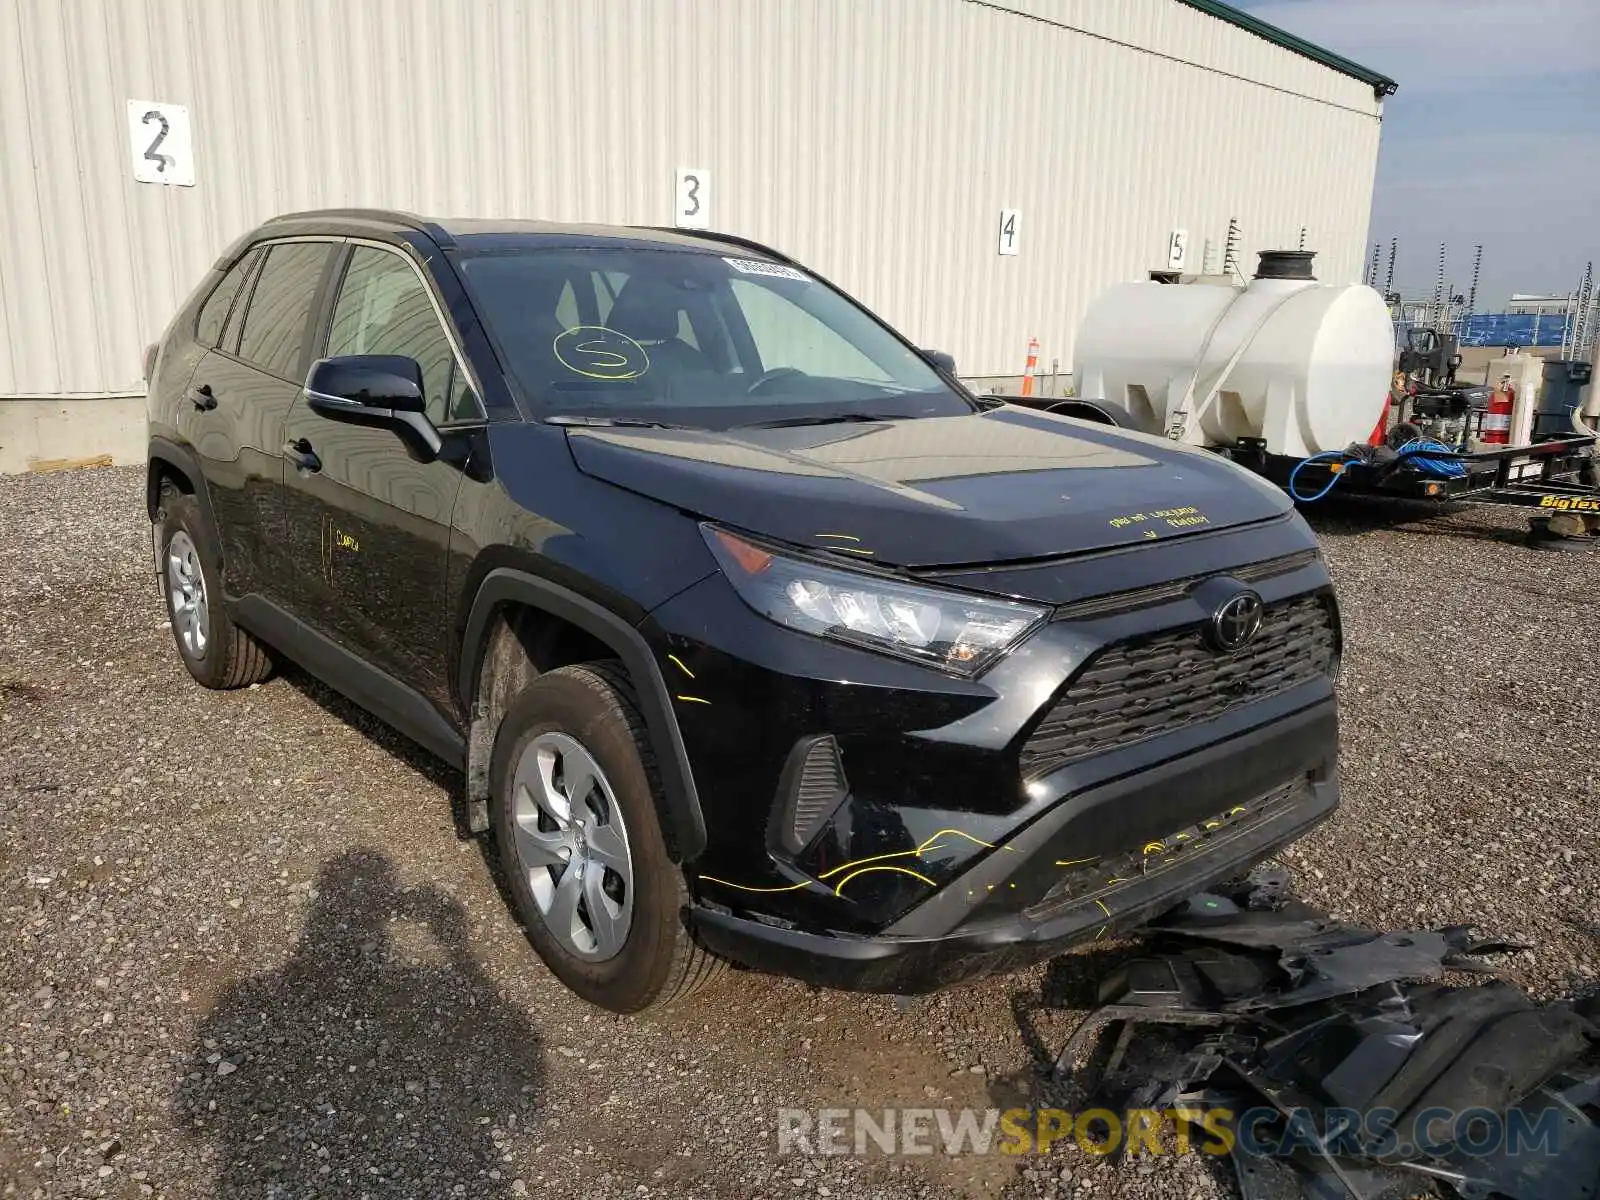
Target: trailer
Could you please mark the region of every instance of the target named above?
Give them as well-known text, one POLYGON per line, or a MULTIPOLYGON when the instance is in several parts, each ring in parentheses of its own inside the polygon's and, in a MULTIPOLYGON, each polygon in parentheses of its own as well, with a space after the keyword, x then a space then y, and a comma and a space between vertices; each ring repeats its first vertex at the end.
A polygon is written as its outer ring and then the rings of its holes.
POLYGON ((1222 452, 1282 487, 1300 504, 1313 503, 1333 493, 1451 504, 1466 503, 1531 509, 1529 536, 1537 544, 1568 549, 1590 548, 1600 539, 1600 462, 1593 453, 1597 437, 1573 435, 1530 444, 1460 452, 1440 443, 1408 449, 1390 449, 1390 454, 1350 452, 1346 457, 1296 460, 1268 454, 1262 439, 1246 439, 1222 452))
POLYGON ((1509 395, 1455 381, 1456 339, 1438 331, 1415 331, 1397 357, 1388 308, 1374 289, 1361 285, 1324 285, 1315 281, 1311 251, 1262 251, 1256 276, 1241 285, 1229 279, 1175 283, 1162 279, 1117 285, 1091 302, 1076 339, 1075 399, 1004 397, 1012 403, 1143 431, 1221 454, 1283 487, 1301 505, 1339 493, 1428 502, 1514 506, 1531 510, 1530 536, 1541 545, 1586 549, 1600 542, 1600 478, 1591 426, 1568 413, 1570 431, 1507 446, 1509 395))

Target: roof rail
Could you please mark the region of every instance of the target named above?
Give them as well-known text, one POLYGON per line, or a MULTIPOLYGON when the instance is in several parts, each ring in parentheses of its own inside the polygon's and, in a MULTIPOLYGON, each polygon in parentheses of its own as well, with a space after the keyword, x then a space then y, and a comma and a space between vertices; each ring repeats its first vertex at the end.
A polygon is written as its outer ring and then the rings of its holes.
POLYGON ((455 246, 454 240, 448 232, 439 225, 420 216, 403 210, 375 208, 349 207, 297 211, 278 215, 269 219, 265 224, 308 219, 347 219, 381 221, 406 227, 428 235, 442 248, 455 246))
POLYGON ((710 230, 687 230, 673 226, 650 225, 637 227, 727 243, 763 253, 780 262, 798 266, 796 261, 784 253, 757 241, 736 235, 710 230))

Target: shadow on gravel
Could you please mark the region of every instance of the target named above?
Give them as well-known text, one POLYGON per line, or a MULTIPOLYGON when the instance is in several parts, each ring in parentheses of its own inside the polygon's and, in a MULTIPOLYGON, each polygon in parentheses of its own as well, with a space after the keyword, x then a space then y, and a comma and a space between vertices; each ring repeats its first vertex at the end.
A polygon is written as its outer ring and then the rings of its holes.
POLYGON ((1350 535, 1399 529, 1411 534, 1467 540, 1490 541, 1525 548, 1529 546, 1526 525, 1509 528, 1488 524, 1433 524, 1438 519, 1486 511, 1509 512, 1508 508, 1490 509, 1461 503, 1441 504, 1400 499, 1330 496, 1327 500, 1299 507, 1316 534, 1350 535))
POLYGON ((446 791, 450 798, 451 812, 457 835, 464 840, 478 836, 470 832, 466 807, 464 778, 461 772, 326 685, 295 664, 280 660, 274 675, 317 705, 330 717, 350 727, 425 778, 446 791))
MULTIPOLYGON (((1586 975, 1573 972, 1568 978, 1562 990, 1571 995, 1580 1010, 1592 1020, 1600 1021, 1600 980, 1591 974, 1586 975)), ((1587 937, 1594 945, 1595 951, 1600 951, 1600 919, 1567 914, 1560 919, 1575 931, 1587 937)))
POLYGON ((1017 1073, 991 1078, 988 1089, 992 1103, 999 1108, 1042 1106, 1063 1103, 1051 1077, 1057 1046, 1050 1045, 1037 1029, 1036 1014, 1054 1011, 1076 1011, 1085 1015, 1100 1004, 1097 987, 1112 969, 1138 952, 1138 941, 1117 940, 1075 949, 1050 960, 1038 990, 1011 991, 1009 998, 1012 1015, 1031 1061, 1017 1073))
POLYGON ((445 786, 460 780, 460 773, 446 763, 355 703, 321 682, 298 665, 280 658, 273 674, 323 709, 329 716, 354 729, 389 753, 432 781, 445 786))
POLYGON ((510 1169, 496 1144, 533 1121, 544 1078, 541 1038, 522 1013, 505 1002, 469 956, 465 912, 453 899, 429 887, 402 889, 388 859, 372 851, 351 851, 323 866, 304 934, 285 966, 230 987, 202 1022, 173 1102, 179 1125, 214 1151, 217 1196, 290 1200, 311 1197, 496 1197, 513 1195, 510 1169))

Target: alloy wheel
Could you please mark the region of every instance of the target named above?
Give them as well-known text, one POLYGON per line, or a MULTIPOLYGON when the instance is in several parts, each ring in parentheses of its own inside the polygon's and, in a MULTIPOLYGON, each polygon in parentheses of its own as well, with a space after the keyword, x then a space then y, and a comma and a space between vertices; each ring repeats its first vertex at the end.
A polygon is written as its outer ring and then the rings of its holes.
POLYGON ((209 609, 204 577, 198 559, 196 547, 188 533, 178 529, 168 542, 165 572, 173 621, 186 653, 194 660, 204 658, 209 641, 209 609))
POLYGON ((563 949, 587 961, 602 961, 617 955, 625 945, 631 924, 634 880, 626 826, 610 784, 595 758, 580 742, 566 734, 549 732, 536 736, 521 753, 511 782, 515 857, 544 923, 563 949))

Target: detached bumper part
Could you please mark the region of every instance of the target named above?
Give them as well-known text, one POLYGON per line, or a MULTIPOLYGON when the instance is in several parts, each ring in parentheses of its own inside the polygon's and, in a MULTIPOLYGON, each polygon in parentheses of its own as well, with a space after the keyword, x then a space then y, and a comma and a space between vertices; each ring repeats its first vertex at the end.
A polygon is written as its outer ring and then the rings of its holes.
POLYGON ((1446 969, 1492 972, 1480 957, 1528 948, 1503 939, 1480 939, 1470 926, 1384 932, 1344 924, 1298 900, 1268 896, 1248 880, 1242 894, 1199 896, 1153 923, 1144 956, 1121 965, 1101 983, 1102 1007, 1088 1015, 1055 1058, 1054 1076, 1084 1094, 1086 1106, 1120 1112, 1169 1109, 1182 1098, 1196 1137, 1213 1137, 1212 1114, 1233 1126, 1232 1156, 1245 1200, 1434 1194, 1533 1200, 1593 1197, 1600 1188, 1600 1030, 1583 1004, 1539 1004, 1503 979, 1465 988, 1437 982, 1446 969))

